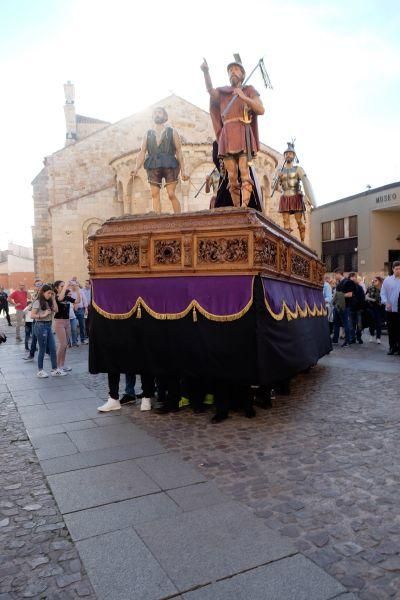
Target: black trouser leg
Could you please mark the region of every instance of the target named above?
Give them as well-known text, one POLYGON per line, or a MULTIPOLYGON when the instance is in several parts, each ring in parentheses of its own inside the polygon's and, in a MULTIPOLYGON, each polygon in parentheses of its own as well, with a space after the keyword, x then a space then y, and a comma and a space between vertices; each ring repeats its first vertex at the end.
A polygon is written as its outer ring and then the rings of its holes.
POLYGON ((7 305, 4 310, 6 314, 6 317, 8 325, 11 326, 11 322, 9 313, 9 309, 7 305))
POLYGON ((398 351, 400 342, 399 337, 399 323, 400 317, 399 313, 389 312, 387 310, 386 315, 388 330, 388 334, 390 350, 394 351, 398 351))
POLYGON ((164 413, 168 412, 172 410, 178 410, 179 406, 180 388, 179 382, 179 378, 170 376, 166 376, 157 378, 158 398, 161 405, 158 412, 164 413))
POLYGON ((118 373, 107 373, 108 377, 109 395, 112 399, 119 400, 119 390, 120 374, 118 373))
POLYGON ((213 418, 213 422, 219 422, 227 418, 229 413, 229 392, 230 394, 229 384, 226 382, 220 380, 215 382, 214 389, 215 387, 214 397, 214 401, 216 409, 216 412, 213 418))
POLYGON ((169 409, 174 411, 179 409, 180 391, 180 381, 178 377, 168 377, 168 405, 169 409))
POLYGON ((143 373, 140 377, 141 377, 141 381, 143 396, 145 398, 150 398, 154 397, 155 393, 155 380, 154 376, 147 374, 143 373))
POLYGON ((205 390, 200 379, 189 377, 185 379, 187 394, 190 401, 191 406, 194 412, 202 412, 205 410, 203 402, 205 394, 205 390))

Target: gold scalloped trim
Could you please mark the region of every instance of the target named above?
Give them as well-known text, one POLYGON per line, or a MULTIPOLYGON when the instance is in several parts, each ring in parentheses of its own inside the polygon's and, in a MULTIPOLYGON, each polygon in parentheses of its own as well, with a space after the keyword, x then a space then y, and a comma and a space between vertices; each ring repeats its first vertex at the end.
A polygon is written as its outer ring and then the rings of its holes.
POLYGON ((251 296, 249 301, 241 311, 227 315, 218 315, 211 313, 202 307, 197 300, 192 300, 189 304, 183 311, 176 313, 159 313, 155 311, 139 296, 134 305, 127 313, 110 313, 100 308, 93 298, 92 303, 93 307, 98 313, 106 318, 115 320, 128 319, 137 311, 137 317, 141 318, 141 307, 154 318, 160 320, 175 320, 183 318, 193 311, 193 321, 197 321, 196 310, 210 320, 220 322, 233 321, 239 319, 248 312, 253 303, 254 279, 253 275, 251 283, 251 296))
POLYGON ((282 320, 286 316, 288 321, 299 318, 327 316, 327 312, 322 303, 319 309, 315 303, 313 307, 312 309, 306 301, 305 306, 303 310, 299 305, 296 300, 296 307, 295 311, 291 310, 285 301, 282 302, 282 310, 278 313, 274 312, 267 299, 264 293, 264 298, 266 307, 271 316, 276 320, 282 320))

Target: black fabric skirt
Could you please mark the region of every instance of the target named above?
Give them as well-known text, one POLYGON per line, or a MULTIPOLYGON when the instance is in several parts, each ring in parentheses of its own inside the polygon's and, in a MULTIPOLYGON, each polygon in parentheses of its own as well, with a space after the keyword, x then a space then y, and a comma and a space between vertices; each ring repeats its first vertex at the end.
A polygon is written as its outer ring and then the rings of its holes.
POLYGON ((177 320, 157 320, 142 310, 140 319, 134 315, 124 321, 105 318, 93 309, 91 313, 89 344, 89 372, 94 373, 150 373, 156 376, 172 376, 214 379, 251 384, 270 384, 285 380, 310 367, 331 350, 328 317, 308 317, 289 320, 275 320, 266 309, 261 279, 256 277, 254 285, 254 301, 249 311, 236 321, 215 322, 197 313, 197 321, 193 321, 192 314, 177 320))

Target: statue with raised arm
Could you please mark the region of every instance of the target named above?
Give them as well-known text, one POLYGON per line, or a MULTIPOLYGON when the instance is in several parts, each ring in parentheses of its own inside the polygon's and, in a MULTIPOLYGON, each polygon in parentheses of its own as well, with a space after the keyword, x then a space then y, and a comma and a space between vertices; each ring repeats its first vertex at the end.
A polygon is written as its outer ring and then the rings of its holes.
POLYGON ((279 204, 279 212, 282 213, 284 229, 291 233, 290 215, 294 215, 299 231, 301 241, 304 242, 305 236, 305 229, 304 216, 306 211, 305 198, 311 208, 315 208, 316 204, 311 185, 303 168, 294 163, 297 158, 295 153, 294 144, 288 142, 288 146, 284 153, 284 164, 278 176, 278 185, 282 192, 279 204))
POLYGON ((259 149, 259 142, 257 122, 257 116, 264 114, 264 108, 258 93, 252 85, 244 85, 245 71, 242 63, 236 60, 228 64, 227 69, 230 82, 229 86, 214 88, 212 84, 207 62, 205 59, 201 66, 204 76, 207 90, 210 95, 210 113, 218 145, 218 154, 223 160, 225 169, 228 174, 228 186, 234 207, 248 206, 252 194, 253 184, 249 168, 253 159, 259 149))
POLYGON ((176 187, 179 180, 179 172, 185 182, 188 178, 185 173, 183 157, 180 137, 176 130, 166 124, 168 120, 167 111, 162 107, 157 107, 153 113, 154 128, 147 131, 143 139, 141 149, 137 157, 135 168, 132 173, 133 180, 143 164, 147 174, 152 197, 153 209, 156 213, 161 213, 161 205, 160 194, 162 185, 164 180, 168 196, 175 213, 181 213, 180 203, 176 195, 176 187))

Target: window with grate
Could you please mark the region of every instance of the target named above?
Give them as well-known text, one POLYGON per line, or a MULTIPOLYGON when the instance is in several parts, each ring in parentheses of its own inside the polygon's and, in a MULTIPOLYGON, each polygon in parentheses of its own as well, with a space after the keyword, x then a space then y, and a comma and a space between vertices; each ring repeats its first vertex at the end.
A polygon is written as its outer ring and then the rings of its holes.
POLYGON ((335 233, 335 239, 339 239, 344 238, 344 219, 342 218, 343 219, 338 219, 334 221, 335 233))
POLYGON ((322 241, 327 241, 331 240, 331 222, 326 222, 322 223, 322 241))
POLYGON ((330 255, 325 255, 327 256, 323 256, 323 260, 327 272, 331 272, 332 270, 332 256, 330 255))
POLYGON ((357 237, 358 233, 358 228, 357 215, 353 216, 350 216, 349 219, 349 237, 357 237))

